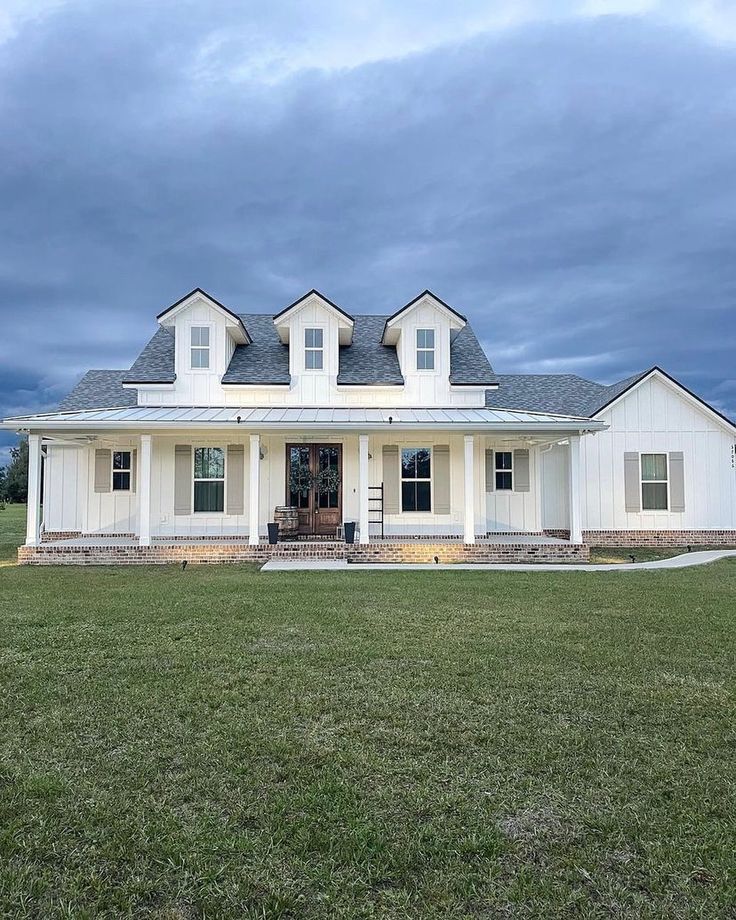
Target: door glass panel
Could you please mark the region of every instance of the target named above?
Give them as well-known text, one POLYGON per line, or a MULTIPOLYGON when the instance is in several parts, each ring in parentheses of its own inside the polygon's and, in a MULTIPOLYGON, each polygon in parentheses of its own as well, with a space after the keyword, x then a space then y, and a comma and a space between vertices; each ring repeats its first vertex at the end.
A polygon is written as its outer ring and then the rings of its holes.
POLYGON ((310 449, 308 445, 290 447, 289 482, 290 506, 308 510, 310 503, 310 489, 311 485, 310 464, 310 449))
POLYGON ((323 509, 333 509, 339 507, 339 448, 335 446, 321 446, 318 450, 318 469, 319 479, 317 485, 318 508, 323 509))

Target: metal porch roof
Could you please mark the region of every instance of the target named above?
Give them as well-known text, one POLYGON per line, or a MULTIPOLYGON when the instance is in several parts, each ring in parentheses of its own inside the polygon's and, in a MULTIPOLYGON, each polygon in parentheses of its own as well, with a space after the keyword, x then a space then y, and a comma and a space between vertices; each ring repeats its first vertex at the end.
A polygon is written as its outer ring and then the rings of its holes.
POLYGON ((348 429, 407 428, 463 428, 512 430, 602 430, 606 425, 589 418, 497 408, 446 408, 434 407, 412 408, 302 407, 157 407, 135 406, 115 408, 56 412, 6 419, 2 426, 17 429, 38 430, 64 428, 89 429, 99 428, 138 429, 201 427, 237 427, 262 429, 317 428, 348 429))

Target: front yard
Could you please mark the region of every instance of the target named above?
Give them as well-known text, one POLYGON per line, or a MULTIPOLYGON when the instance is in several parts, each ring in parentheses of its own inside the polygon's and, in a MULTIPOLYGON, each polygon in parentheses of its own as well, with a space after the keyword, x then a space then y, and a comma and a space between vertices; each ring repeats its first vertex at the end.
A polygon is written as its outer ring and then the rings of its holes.
MULTIPOLYGON (((17 569, 7 553, 0 574, 0 917, 306 918, 734 917, 735 710, 734 697, 736 560, 673 573, 353 573, 261 574, 252 568, 17 569)), ((0 512, 0 528, 10 529, 14 512, 0 512)))

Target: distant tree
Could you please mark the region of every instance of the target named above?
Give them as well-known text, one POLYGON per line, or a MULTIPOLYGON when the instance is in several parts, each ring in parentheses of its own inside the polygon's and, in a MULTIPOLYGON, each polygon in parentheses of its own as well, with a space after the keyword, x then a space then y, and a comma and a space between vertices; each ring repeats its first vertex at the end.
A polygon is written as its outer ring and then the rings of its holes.
POLYGON ((0 497, 6 501, 17 503, 25 503, 27 499, 28 457, 28 443, 27 438, 22 438, 18 445, 10 450, 11 458, 10 462, 2 471, 2 478, 0 478, 0 497))

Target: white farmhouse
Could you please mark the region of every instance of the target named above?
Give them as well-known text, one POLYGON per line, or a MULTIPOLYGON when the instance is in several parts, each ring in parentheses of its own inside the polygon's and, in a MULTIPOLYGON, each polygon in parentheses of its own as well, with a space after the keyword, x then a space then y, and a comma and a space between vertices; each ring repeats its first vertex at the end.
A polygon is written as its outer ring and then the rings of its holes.
POLYGON ((276 554, 372 560, 578 561, 586 558, 589 544, 736 544, 736 426, 656 366, 609 387, 572 375, 496 375, 465 317, 427 290, 390 316, 349 314, 314 289, 277 314, 237 313, 198 288, 158 315, 158 329, 128 371, 91 370, 54 412, 5 420, 4 425, 30 435, 28 534, 18 558, 25 563, 218 561, 260 559, 276 554), (268 524, 281 520, 280 542, 267 543, 268 524))

